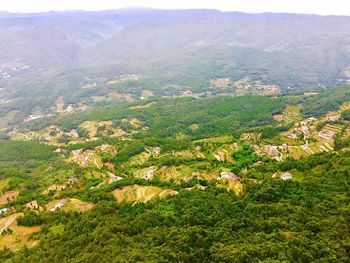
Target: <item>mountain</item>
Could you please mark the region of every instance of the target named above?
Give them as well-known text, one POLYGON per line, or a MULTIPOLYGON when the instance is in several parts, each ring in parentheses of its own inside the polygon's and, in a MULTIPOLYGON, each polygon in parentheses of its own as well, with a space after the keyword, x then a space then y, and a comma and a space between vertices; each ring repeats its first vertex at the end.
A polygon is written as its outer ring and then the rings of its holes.
POLYGON ((347 29, 350 22, 349 18, 303 16, 304 15, 275 15, 271 14, 253 15, 247 15, 232 13, 220 13, 216 15, 204 15, 196 17, 184 17, 134 25, 122 31, 117 35, 82 54, 81 58, 83 63, 97 65, 102 63, 115 64, 125 67, 131 71, 141 71, 150 74, 159 74, 161 79, 168 80, 165 75, 170 71, 180 76, 185 73, 177 71, 188 71, 196 66, 201 67, 213 67, 207 74, 218 77, 229 77, 237 80, 241 77, 254 77, 267 83, 280 85, 283 91, 289 86, 298 89, 315 87, 319 84, 325 85, 344 77, 345 69, 349 66, 347 62, 349 54, 349 34, 347 29))
POLYGON ((323 89, 346 82, 350 77, 349 66, 350 52, 350 18, 343 16, 327 16, 284 14, 248 14, 233 12, 222 12, 215 10, 156 10, 139 8, 92 12, 75 11, 28 14, 0 13, 0 127, 6 127, 10 123, 22 120, 30 115, 44 115, 57 112, 56 101, 63 101, 64 108, 73 105, 76 109, 108 105, 129 100, 138 100, 145 97, 181 96, 188 95, 205 97, 220 94, 238 95, 251 94, 271 95, 323 89))

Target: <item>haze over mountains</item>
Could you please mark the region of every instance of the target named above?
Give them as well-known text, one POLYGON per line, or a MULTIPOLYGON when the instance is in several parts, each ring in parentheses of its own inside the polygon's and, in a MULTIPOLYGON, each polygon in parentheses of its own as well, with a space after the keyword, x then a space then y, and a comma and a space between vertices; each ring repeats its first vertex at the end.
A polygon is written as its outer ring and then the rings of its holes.
POLYGON ((345 83, 350 76, 350 17, 285 14, 249 14, 211 10, 156 10, 155 9, 125 9, 97 12, 86 12, 80 11, 28 14, 0 13, 0 114, 2 119, 22 119, 32 114, 45 114, 57 111, 55 101, 61 97, 66 105, 105 105, 128 99, 141 99, 143 90, 149 91, 150 96, 179 96, 190 93, 205 96, 222 93, 235 95, 246 94, 269 94, 322 89, 334 85, 345 83), (95 101, 92 97, 110 97, 111 93, 117 94, 113 100, 95 101), (119 81, 122 75, 127 82, 123 84, 109 85, 115 80, 119 81))

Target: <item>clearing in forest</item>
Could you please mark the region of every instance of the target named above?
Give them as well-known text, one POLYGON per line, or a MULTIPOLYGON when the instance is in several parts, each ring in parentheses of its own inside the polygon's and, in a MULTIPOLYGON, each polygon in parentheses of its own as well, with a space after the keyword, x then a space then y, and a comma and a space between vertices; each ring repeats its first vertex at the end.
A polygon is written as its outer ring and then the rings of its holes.
POLYGON ((9 191, 5 192, 1 197, 0 195, 0 205, 2 205, 6 204, 10 201, 16 198, 19 194, 19 192, 17 191, 9 191))
POLYGON ((83 212, 92 209, 94 205, 93 203, 85 202, 81 200, 74 198, 69 198, 67 199, 55 200, 50 202, 46 205, 46 209, 49 211, 53 212, 59 209, 65 211, 79 211, 83 212))
POLYGON ((2 233, 0 236, 0 249, 8 248, 12 251, 17 251, 21 249, 25 246, 28 248, 32 248, 37 244, 38 240, 29 239, 28 236, 35 232, 39 232, 41 227, 39 226, 32 227, 18 226, 16 219, 24 213, 16 213, 0 219, 0 233, 2 233))
POLYGON ((133 203, 140 202, 146 203, 147 202, 157 198, 161 199, 171 195, 174 195, 178 193, 177 191, 170 189, 163 189, 159 187, 151 186, 129 185, 131 186, 126 186, 120 189, 113 190, 113 194, 116 199, 118 203, 127 202, 133 203))

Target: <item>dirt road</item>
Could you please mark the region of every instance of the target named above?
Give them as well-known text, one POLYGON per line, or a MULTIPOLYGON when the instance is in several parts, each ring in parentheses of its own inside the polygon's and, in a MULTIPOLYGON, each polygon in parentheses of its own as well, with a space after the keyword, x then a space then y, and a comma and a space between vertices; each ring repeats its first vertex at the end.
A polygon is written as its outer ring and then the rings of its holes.
POLYGON ((0 230, 0 234, 12 224, 16 218, 16 215, 12 215, 5 224, 4 227, 3 226, 0 230))

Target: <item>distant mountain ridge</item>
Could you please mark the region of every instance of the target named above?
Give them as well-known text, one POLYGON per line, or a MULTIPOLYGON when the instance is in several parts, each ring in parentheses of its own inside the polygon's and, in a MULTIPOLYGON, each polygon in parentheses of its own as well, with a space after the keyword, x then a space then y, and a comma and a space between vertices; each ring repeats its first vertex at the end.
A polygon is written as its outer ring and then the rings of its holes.
MULTIPOLYGON (((266 87, 273 87, 276 92, 285 93, 308 90, 316 90, 346 83, 350 77, 350 17, 342 16, 327 16, 265 13, 261 14, 250 14, 212 10, 161 10, 137 8, 91 12, 78 11, 52 12, 34 14, 0 13, 0 116, 21 116, 36 113, 48 113, 52 111, 52 106, 59 97, 72 104, 82 103, 94 106, 91 96, 104 96, 115 91, 107 82, 123 75, 137 75, 152 81, 151 89, 153 96, 179 95, 190 92, 205 96, 218 93, 235 94, 257 93, 266 87), (211 83, 227 78, 228 84, 226 89, 213 89, 211 83), (96 87, 87 91, 80 88, 94 83, 96 87)), ((132 93, 133 99, 138 99, 141 95, 134 90, 147 89, 139 80, 127 85, 116 92, 132 93)), ((123 94, 118 96, 130 96, 123 94)))

